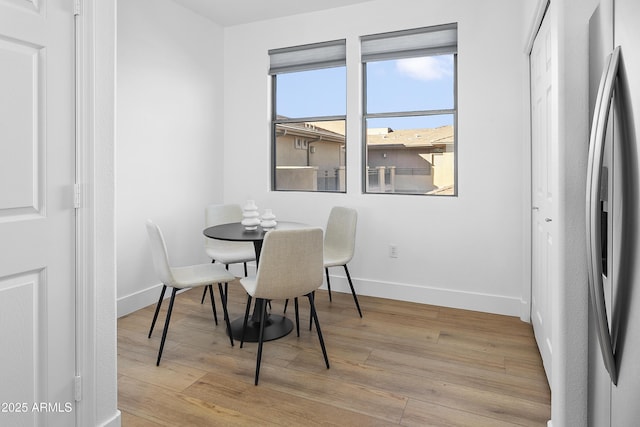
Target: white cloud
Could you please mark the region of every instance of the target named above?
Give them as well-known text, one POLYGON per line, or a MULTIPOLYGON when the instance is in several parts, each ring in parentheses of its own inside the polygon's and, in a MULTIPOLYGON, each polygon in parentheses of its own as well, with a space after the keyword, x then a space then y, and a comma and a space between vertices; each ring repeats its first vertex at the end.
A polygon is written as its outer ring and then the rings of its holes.
POLYGON ((451 74, 451 70, 452 68, 449 60, 447 59, 435 57, 417 57, 416 58, 399 59, 396 64, 397 70, 401 73, 418 80, 423 80, 427 81, 440 79, 451 74))

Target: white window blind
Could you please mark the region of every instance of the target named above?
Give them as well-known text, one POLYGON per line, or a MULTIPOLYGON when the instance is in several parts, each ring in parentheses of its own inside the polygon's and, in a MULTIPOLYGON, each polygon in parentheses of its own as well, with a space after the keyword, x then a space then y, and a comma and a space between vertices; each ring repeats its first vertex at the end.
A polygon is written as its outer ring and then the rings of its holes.
POLYGON ((269 74, 271 75, 283 73, 333 67, 342 66, 346 66, 346 41, 344 39, 333 41, 269 50, 270 62, 269 74))
POLYGON ((361 48, 362 62, 437 55, 457 53, 457 23, 407 30, 365 36, 361 37, 361 48))

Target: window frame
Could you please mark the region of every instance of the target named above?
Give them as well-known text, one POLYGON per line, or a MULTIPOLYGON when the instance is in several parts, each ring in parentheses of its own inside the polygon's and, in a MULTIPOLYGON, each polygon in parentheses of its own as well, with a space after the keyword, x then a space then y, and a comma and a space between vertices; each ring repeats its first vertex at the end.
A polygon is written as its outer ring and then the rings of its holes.
MULTIPOLYGON (((458 65, 457 38, 455 52, 445 52, 407 56, 400 53, 396 56, 392 53, 386 52, 383 58, 373 58, 366 60, 361 56, 362 93, 361 97, 362 105, 362 120, 361 124, 362 134, 362 148, 361 187, 362 194, 385 194, 419 196, 457 197, 459 193, 458 165, 458 65), (412 192, 399 192, 369 191, 367 184, 368 180, 368 162, 367 125, 367 119, 377 119, 424 116, 435 116, 438 115, 452 115, 454 133, 453 137, 454 173, 454 193, 449 195, 412 192), (433 109, 397 111, 371 113, 367 113, 367 63, 394 60, 410 57, 440 56, 439 55, 449 54, 453 55, 453 107, 449 109, 433 109)), ((419 33, 423 30, 431 31, 440 28, 454 27, 457 34, 457 24, 446 24, 419 29, 399 31, 396 34, 404 34, 419 33)), ((361 45, 363 39, 367 37, 378 37, 383 38, 384 34, 361 37, 361 45)))
POLYGON ((344 194, 347 190, 347 174, 348 162, 346 146, 347 142, 347 98, 348 98, 346 52, 346 39, 340 39, 334 41, 270 50, 269 55, 285 52, 303 51, 307 48, 313 49, 317 47, 338 46, 341 42, 345 53, 343 60, 317 61, 303 62, 283 70, 278 67, 270 69, 271 85, 271 118, 270 122, 271 144, 271 156, 270 187, 271 191, 289 192, 293 191, 313 193, 331 193, 344 194), (327 190, 277 189, 277 125, 314 122, 322 122, 324 121, 343 121, 345 126, 344 145, 344 190, 327 190), (277 104, 277 76, 289 73, 334 68, 343 67, 345 73, 344 104, 344 114, 340 115, 314 116, 289 118, 278 117, 277 104))

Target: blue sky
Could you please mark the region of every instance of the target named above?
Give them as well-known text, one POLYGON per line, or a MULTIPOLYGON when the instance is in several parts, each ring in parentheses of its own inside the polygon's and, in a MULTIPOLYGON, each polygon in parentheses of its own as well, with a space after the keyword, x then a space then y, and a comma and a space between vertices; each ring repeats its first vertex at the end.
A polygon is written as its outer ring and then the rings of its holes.
MULTIPOLYGON (((454 78, 452 55, 414 58, 386 61, 367 62, 367 111, 373 113, 454 108, 453 93, 454 78)), ((346 67, 332 68, 277 75, 277 113, 289 117, 310 117, 346 114, 346 67)), ((394 129, 408 129, 440 126, 453 123, 453 115, 441 115, 437 116, 370 120, 368 127, 390 127, 394 129)))

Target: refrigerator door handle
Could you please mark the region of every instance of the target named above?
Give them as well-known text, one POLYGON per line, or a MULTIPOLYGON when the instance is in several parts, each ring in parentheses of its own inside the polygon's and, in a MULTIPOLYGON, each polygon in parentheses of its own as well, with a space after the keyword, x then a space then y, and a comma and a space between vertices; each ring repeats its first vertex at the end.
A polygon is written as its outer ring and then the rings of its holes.
POLYGON ((590 138, 587 177, 586 202, 586 227, 588 266, 588 276, 592 307, 596 320, 596 330, 604 363, 613 384, 617 384, 617 371, 607 317, 607 312, 605 303, 601 254, 602 250, 600 207, 600 190, 602 178, 601 174, 607 126, 614 92, 614 84, 617 75, 620 51, 619 45, 607 58, 603 74, 600 81, 594 113, 590 138))

